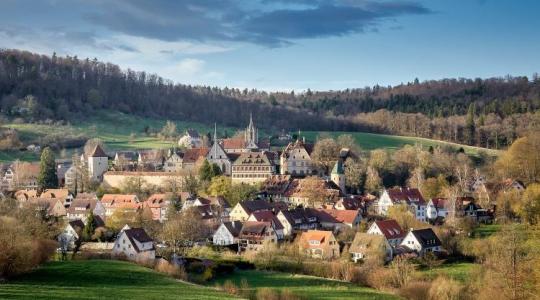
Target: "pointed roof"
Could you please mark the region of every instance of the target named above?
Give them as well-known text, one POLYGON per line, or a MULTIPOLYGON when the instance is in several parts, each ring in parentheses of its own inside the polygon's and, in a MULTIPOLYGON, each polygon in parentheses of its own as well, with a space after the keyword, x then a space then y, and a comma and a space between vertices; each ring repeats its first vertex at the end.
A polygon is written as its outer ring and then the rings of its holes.
POLYGON ((91 157, 108 157, 103 150, 100 145, 96 145, 96 146, 93 152, 90 156, 91 157))
POLYGON ((341 159, 337 161, 332 170, 331 174, 336 174, 343 175, 344 173, 343 163, 342 163, 341 159))

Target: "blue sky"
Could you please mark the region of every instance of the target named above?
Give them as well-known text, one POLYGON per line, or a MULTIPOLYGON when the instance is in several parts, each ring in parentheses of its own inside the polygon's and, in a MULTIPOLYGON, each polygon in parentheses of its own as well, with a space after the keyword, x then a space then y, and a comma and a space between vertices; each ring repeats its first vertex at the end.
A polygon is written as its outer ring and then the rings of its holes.
POLYGON ((379 1, 375 0, 184 0, 177 1, 155 0, 41 0, 0 0, 0 47, 23 49, 45 54, 76 55, 80 58, 93 57, 135 70, 155 73, 179 83, 273 90, 326 90, 397 84, 418 78, 422 80, 464 77, 468 78, 519 75, 531 76, 535 72, 540 72, 540 1, 484 0, 379 1))

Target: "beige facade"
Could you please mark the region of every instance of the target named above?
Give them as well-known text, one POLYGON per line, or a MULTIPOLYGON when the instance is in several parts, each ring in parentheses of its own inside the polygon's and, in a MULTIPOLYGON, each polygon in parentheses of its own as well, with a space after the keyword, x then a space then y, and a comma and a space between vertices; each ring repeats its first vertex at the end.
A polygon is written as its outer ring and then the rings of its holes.
POLYGON ((265 181, 275 173, 274 165, 270 161, 264 151, 261 152, 248 152, 242 153, 238 159, 233 163, 232 170, 232 182, 236 184, 240 183, 251 184, 256 184, 265 181))
POLYGON ((280 174, 285 175, 285 174, 294 175, 292 176, 298 175, 303 176, 312 174, 312 163, 311 158, 302 141, 298 140, 288 144, 289 145, 285 148, 280 157, 280 174))
POLYGON ((103 179, 103 183, 105 187, 116 188, 121 188, 127 179, 133 178, 137 178, 143 180, 146 184, 155 185, 164 188, 172 184, 181 185, 186 174, 182 172, 129 172, 109 171, 104 174, 103 179))

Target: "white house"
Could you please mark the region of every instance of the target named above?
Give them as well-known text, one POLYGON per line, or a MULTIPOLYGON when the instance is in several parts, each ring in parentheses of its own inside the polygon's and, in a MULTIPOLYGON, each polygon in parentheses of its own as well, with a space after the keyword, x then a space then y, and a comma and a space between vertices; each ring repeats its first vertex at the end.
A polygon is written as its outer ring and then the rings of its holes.
POLYGON ((238 242, 237 239, 240 232, 242 228, 242 223, 238 221, 234 221, 230 222, 225 222, 220 225, 216 231, 213 236, 213 245, 221 245, 223 246, 235 244, 238 242))
POLYGON ((302 140, 299 139, 294 142, 289 143, 283 151, 280 157, 280 174, 284 175, 289 174, 294 176, 297 175, 304 176, 308 175, 312 175, 312 162, 310 154, 311 147, 307 147, 302 140))
POLYGON ((442 250, 441 246, 441 242, 431 228, 426 229, 414 230, 409 231, 409 232, 402 241, 401 246, 404 246, 416 252, 421 256, 428 252, 438 252, 442 250))
POLYGON ((71 250, 75 248, 75 243, 80 237, 79 235, 82 231, 85 225, 81 220, 69 221, 64 230, 58 237, 58 241, 60 246, 63 250, 71 250))
POLYGON ((172 150, 166 159, 163 166, 163 170, 166 172, 181 172, 183 168, 183 155, 180 151, 172 150))
POLYGON ((394 248, 400 245, 406 233, 402 229, 398 223, 392 219, 387 220, 377 221, 372 223, 367 232, 368 234, 375 235, 380 235, 384 236, 387 242, 394 248))
POLYGON ((153 244, 153 240, 148 236, 144 229, 140 228, 131 228, 122 231, 115 242, 112 252, 113 255, 125 255, 128 259, 140 261, 151 260, 155 260, 155 249, 153 244))
POLYGON ((448 216, 449 212, 447 206, 448 201, 444 198, 434 198, 429 200, 426 206, 426 215, 428 219, 433 220, 437 218, 438 217, 445 218, 448 216))
POLYGON ((415 216, 418 221, 427 222, 426 209, 426 203, 422 195, 418 189, 414 188, 410 188, 395 188, 387 190, 384 190, 381 196, 378 201, 378 213, 381 215, 387 215, 388 211, 391 206, 398 205, 406 205, 409 209, 415 216))
POLYGON ((201 137, 197 131, 192 129, 188 129, 183 136, 179 139, 178 144, 180 147, 191 148, 197 148, 202 147, 203 141, 201 137))

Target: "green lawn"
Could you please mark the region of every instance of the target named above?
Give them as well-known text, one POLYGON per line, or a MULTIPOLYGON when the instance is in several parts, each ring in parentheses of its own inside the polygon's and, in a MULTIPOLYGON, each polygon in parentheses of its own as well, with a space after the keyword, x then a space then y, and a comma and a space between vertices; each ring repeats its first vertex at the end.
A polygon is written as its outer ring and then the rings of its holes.
POLYGON ((433 279, 439 275, 445 275, 451 278, 464 283, 470 279, 470 275, 474 267, 479 265, 469 262, 458 262, 454 263, 450 263, 441 265, 428 270, 428 269, 421 271, 421 274, 427 278, 433 279))
POLYGON ((488 237, 497 232, 503 227, 499 224, 480 224, 478 227, 474 228, 473 232, 473 236, 476 238, 483 238, 488 237))
POLYGON ((52 262, 31 273, 27 274, 5 284, 0 284, 0 299, 131 299, 233 299, 230 295, 217 291, 211 288, 181 282, 146 268, 131 263, 118 261, 89 260, 85 261, 52 262))
POLYGON ((324 132, 309 131, 301 133, 310 141, 315 141, 317 137, 322 134, 336 137, 343 134, 351 134, 363 150, 371 150, 383 148, 391 150, 396 150, 406 145, 412 145, 419 144, 426 148, 430 146, 436 147, 437 146, 450 146, 458 149, 462 146, 466 153, 472 155, 477 155, 480 150, 486 151, 489 154, 494 155, 498 154, 496 150, 492 150, 446 142, 423 138, 389 135, 360 132, 324 132))
POLYGON ((245 278, 251 290, 262 288, 269 288, 277 290, 288 289, 293 293, 306 299, 333 299, 337 300, 356 299, 399 299, 395 296, 388 294, 369 288, 357 286, 349 283, 302 275, 294 275, 286 273, 258 271, 252 270, 246 271, 237 271, 231 275, 219 278, 213 283, 223 284, 226 280, 230 280, 240 287, 241 280, 245 278))

